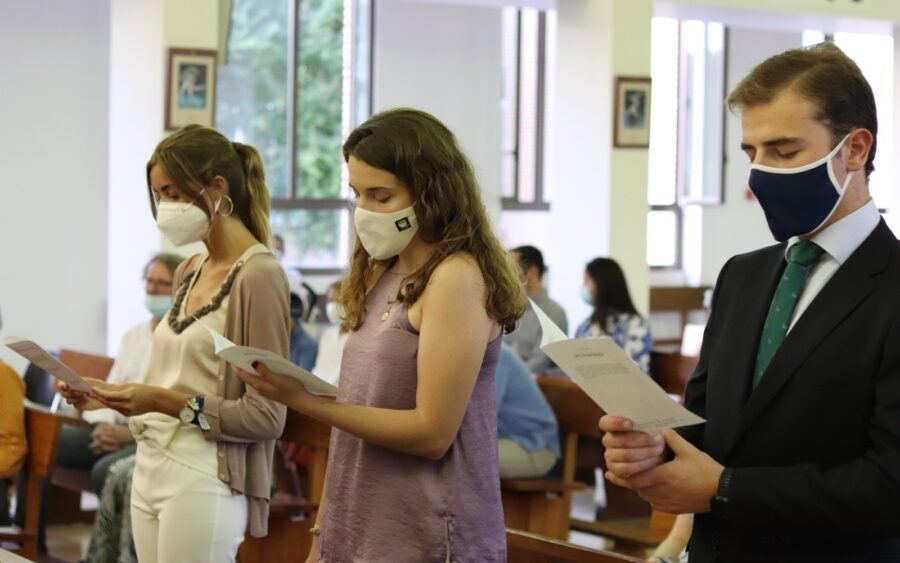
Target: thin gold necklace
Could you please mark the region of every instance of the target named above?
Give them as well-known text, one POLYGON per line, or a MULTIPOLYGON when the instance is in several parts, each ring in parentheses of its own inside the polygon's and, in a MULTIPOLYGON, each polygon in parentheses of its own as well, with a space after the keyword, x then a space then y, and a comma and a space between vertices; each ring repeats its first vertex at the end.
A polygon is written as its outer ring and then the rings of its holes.
POLYGON ((397 300, 391 300, 387 302, 387 307, 382 316, 381 321, 382 323, 386 321, 389 317, 390 316, 390 312, 394 304, 397 303, 397 300))

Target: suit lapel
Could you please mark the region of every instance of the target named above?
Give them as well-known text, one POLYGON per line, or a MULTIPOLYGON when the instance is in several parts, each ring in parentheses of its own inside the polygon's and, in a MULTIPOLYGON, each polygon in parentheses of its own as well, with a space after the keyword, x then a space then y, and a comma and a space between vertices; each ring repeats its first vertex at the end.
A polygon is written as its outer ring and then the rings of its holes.
POLYGON ((717 459, 724 459, 717 454, 723 455, 732 443, 739 424, 741 410, 747 401, 760 337, 771 300, 786 264, 784 258, 785 245, 777 245, 761 265, 742 275, 741 284, 742 290, 735 296, 736 307, 746 313, 736 322, 728 326, 721 345, 726 352, 729 366, 733 366, 733 371, 716 378, 717 384, 709 388, 710 397, 707 403, 707 416, 718 423, 707 430, 706 450, 717 459), (749 304, 765 304, 756 307, 749 304))
POLYGON ((788 335, 775 355, 757 387, 752 393, 740 415, 738 427, 730 446, 733 447, 820 343, 871 293, 875 286, 872 275, 884 269, 890 256, 891 242, 896 240, 883 221, 876 229, 838 270, 813 300, 788 335))

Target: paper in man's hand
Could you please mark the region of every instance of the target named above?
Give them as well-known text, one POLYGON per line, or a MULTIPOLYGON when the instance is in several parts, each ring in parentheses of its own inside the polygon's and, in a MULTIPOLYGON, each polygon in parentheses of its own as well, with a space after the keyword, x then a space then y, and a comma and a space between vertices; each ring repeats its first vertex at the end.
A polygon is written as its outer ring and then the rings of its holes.
POLYGON ((635 364, 627 354, 609 337, 578 339, 569 339, 535 303, 531 302, 543 329, 542 349, 557 365, 569 377, 608 414, 629 418, 634 424, 634 429, 640 431, 652 431, 701 423, 705 420, 692 413, 671 399, 666 392, 635 364))

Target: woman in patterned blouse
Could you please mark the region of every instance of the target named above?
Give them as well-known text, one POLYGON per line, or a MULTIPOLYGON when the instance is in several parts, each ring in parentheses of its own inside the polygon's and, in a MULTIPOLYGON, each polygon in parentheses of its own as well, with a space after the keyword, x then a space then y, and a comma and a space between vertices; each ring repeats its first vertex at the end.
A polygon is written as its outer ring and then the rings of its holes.
POLYGON ((584 276, 584 284, 581 295, 586 302, 594 307, 593 313, 577 328, 575 338, 583 338, 605 336, 611 337, 645 372, 649 373, 652 342, 648 321, 637 312, 630 296, 623 271, 615 260, 608 258, 596 258, 587 264, 584 276))

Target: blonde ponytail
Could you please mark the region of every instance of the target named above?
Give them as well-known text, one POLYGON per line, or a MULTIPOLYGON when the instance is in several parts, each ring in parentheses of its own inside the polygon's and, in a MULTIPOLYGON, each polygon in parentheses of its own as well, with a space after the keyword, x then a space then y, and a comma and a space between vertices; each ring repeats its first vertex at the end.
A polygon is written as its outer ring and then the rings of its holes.
POLYGON ((267 247, 271 247, 272 239, 269 220, 270 202, 270 195, 265 180, 265 174, 262 159, 258 151, 252 146, 235 142, 232 144, 241 162, 247 187, 249 198, 247 209, 247 217, 242 217, 246 226, 257 239, 267 247))

